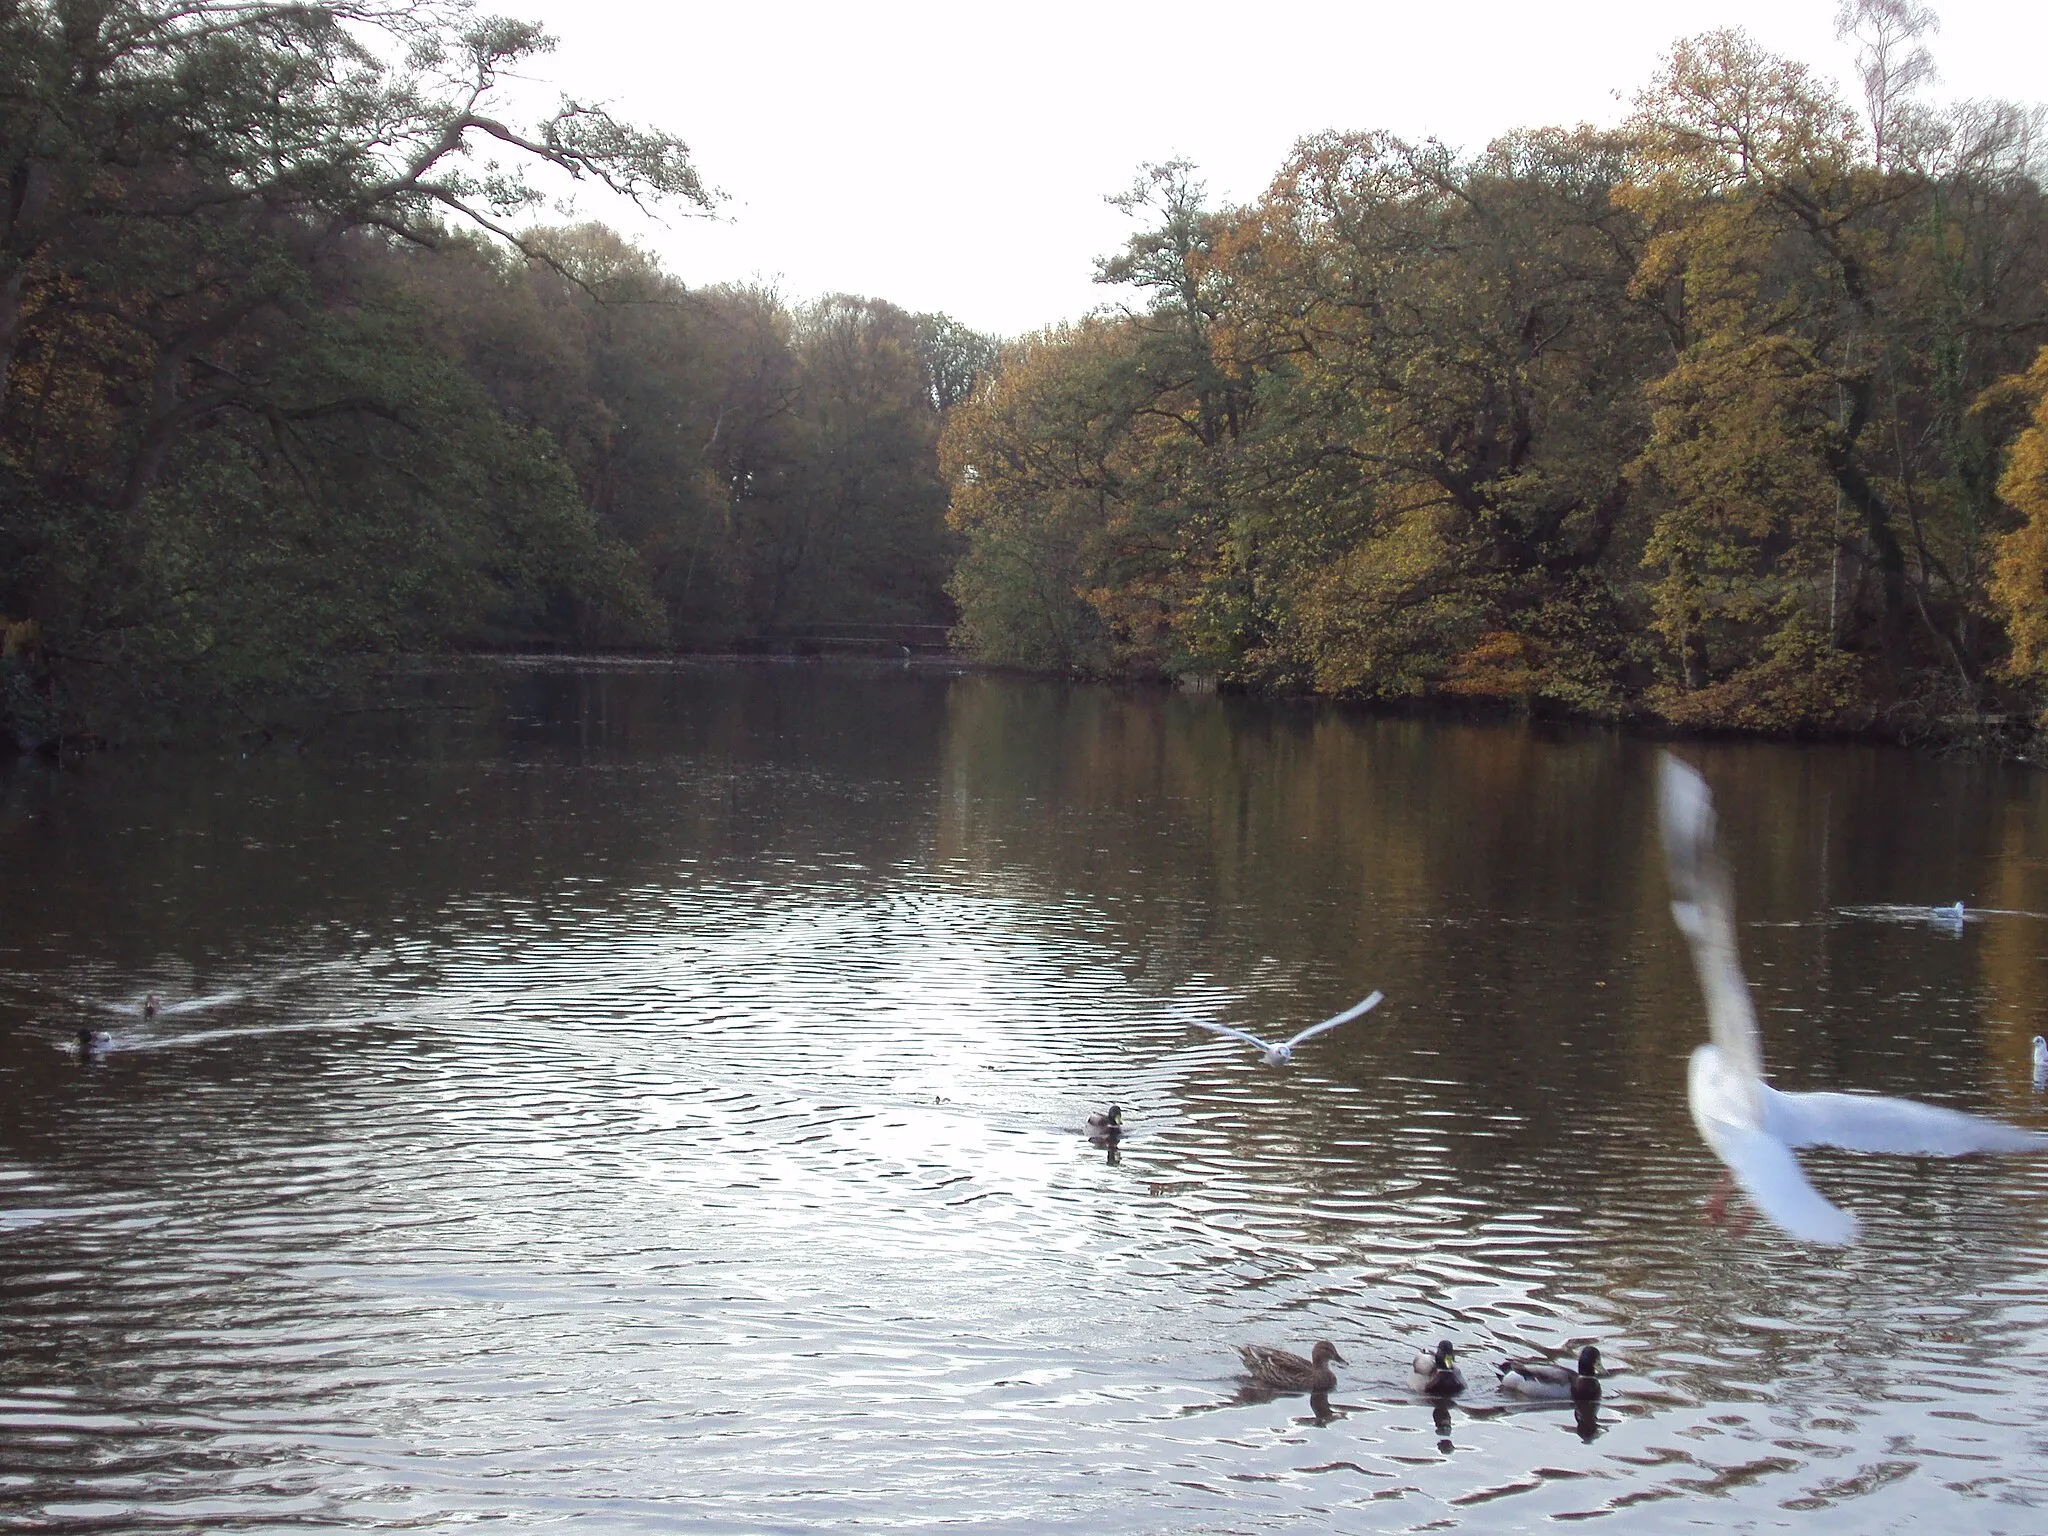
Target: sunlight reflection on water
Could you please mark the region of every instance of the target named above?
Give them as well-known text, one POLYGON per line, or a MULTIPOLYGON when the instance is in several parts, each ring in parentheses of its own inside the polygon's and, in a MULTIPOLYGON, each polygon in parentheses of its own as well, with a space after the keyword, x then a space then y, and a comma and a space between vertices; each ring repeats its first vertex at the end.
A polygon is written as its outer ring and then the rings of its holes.
MULTIPOLYGON (((37 898, 8 895, 0 1000, 0 1524, 106 1530, 468 1523, 772 1530, 852 1523, 1131 1530, 1496 1528, 1607 1514, 1634 1530, 1696 1526, 2039 1530, 2048 1498, 2048 1167, 1813 1156, 1815 1176, 1865 1218, 1867 1242, 1841 1256, 1700 1222, 1714 1168, 1685 1118, 1682 1063, 1702 1026, 1648 830, 1647 749, 1623 742, 878 671, 710 670, 530 677, 502 732, 247 769, 196 794, 190 769, 123 763, 6 781, 10 867, 38 869, 37 898), (1596 1418, 1497 1396, 1490 1361, 1597 1339, 1614 1373, 1596 1418), (1235 1345, 1323 1338, 1349 1358, 1325 1424, 1302 1398, 1239 1401, 1235 1345), (1378 986, 1389 1002, 1275 1069, 1183 1022, 1187 1011, 1291 1031, 1378 986), (1445 1414, 1406 1390, 1407 1355, 1441 1335, 1458 1339, 1474 1388, 1445 1414), (1130 1129, 1111 1155, 1080 1134, 1084 1116, 1115 1100, 1130 1129), (88 1015, 114 1047, 83 1068, 59 1047, 88 1015)), ((1960 941, 1894 923, 1812 918, 1965 889, 2019 912, 2048 908, 2048 818, 2033 780, 1879 754, 1715 747, 1768 1048, 1782 1082, 1912 1091, 2048 1125, 2025 1083, 2024 1039, 2042 1026, 2040 934, 1973 920, 1960 941)))

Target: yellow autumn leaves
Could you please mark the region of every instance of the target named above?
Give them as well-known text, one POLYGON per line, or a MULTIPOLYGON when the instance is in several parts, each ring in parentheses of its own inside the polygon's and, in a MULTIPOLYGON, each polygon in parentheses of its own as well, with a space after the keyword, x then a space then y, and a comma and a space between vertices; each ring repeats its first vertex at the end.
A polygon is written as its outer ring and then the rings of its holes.
POLYGON ((1621 129, 1532 129, 1470 155, 1381 133, 1326 133, 1302 141, 1255 203, 1210 209, 1190 165, 1152 166, 1118 205, 1147 223, 1100 274, 1137 292, 1130 305, 1019 342, 948 423, 944 453, 964 553, 952 585, 968 646, 990 659, 1363 697, 1457 696, 1584 713, 1753 729, 1930 731, 1959 716, 2028 707, 2048 675, 2048 373, 2017 385, 2048 318, 2048 204, 2027 153, 2026 113, 1979 103, 1909 119, 1888 105, 1886 151, 1816 72, 1725 31, 1677 44, 1621 129), (2016 442, 2016 401, 2036 414, 2016 442))

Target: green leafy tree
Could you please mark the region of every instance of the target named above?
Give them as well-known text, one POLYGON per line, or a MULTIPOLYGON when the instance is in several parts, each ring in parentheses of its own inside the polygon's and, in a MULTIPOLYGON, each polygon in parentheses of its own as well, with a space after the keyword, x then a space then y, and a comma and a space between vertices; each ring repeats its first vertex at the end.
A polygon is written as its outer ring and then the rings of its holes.
MULTIPOLYGON (((393 249, 443 246, 451 219, 517 241, 508 223, 537 200, 522 164, 598 183, 624 196, 709 205, 682 143, 574 101, 522 128, 492 112, 500 81, 549 46, 538 28, 439 4, 272 5, 232 0, 115 0, 89 5, 23 0, 0 9, 0 159, 10 191, 0 215, 0 609, 40 629, 39 717, 16 731, 119 723, 126 699, 234 698, 278 675, 313 676, 333 652, 274 605, 268 638, 231 652, 174 616, 193 602, 226 614, 233 600, 219 580, 243 552, 221 541, 258 536, 271 548, 273 587, 314 601, 354 520, 388 510, 350 499, 362 477, 325 480, 348 428, 356 456, 449 428, 457 392, 415 387, 430 361, 382 318, 412 312, 387 270, 393 249), (217 495, 277 517, 292 498, 320 508, 325 539, 254 534, 246 517, 231 529, 203 511, 217 495), (385 353, 372 363, 346 354, 358 345, 385 353)), ((553 445, 512 433, 495 445, 518 461, 488 467, 534 490, 506 501, 545 520, 553 445)), ((450 508, 417 494, 435 479, 413 477, 407 505, 427 529, 450 508)), ((513 587, 520 564, 503 546, 484 560, 513 587)), ((593 544, 583 565, 621 575, 619 562, 593 544)), ((515 546, 539 529, 505 530, 515 546)))
POLYGON ((941 443, 941 467, 952 492, 948 518, 965 543, 950 588, 960 612, 959 644, 987 659, 1011 665, 1071 672, 1106 672, 1119 661, 1102 615, 1088 598, 1101 582, 1101 550, 1124 488, 1124 415, 1109 397, 1106 381, 1126 373, 1134 347, 1128 327, 1103 319, 1029 335, 1004 347, 998 366, 947 418, 941 443))

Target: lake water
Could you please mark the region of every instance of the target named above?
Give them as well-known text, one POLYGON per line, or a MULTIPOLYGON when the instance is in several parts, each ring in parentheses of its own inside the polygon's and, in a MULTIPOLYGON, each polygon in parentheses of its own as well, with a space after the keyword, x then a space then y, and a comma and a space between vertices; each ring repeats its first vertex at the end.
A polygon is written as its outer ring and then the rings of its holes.
MULTIPOLYGON (((1807 1154, 1817 1181, 1864 1220, 1862 1245, 1830 1252, 1702 1214, 1718 1170, 1687 1118, 1683 1074, 1704 1014, 1662 880, 1649 745, 1611 734, 1443 724, 888 666, 501 668, 422 682, 420 708, 247 760, 144 753, 0 770, 0 1529, 112 1531, 343 1527, 795 1531, 825 1526, 1146 1532, 1501 1530, 1583 1518, 1636 1530, 2048 1531, 2048 1159, 1934 1161, 1807 1154), (1612 1369, 1597 1415, 1501 1399, 1489 1363, 1594 1340, 1612 1369), (1300 1397, 1241 1400, 1235 1346, 1328 1339, 1348 1358, 1324 1415, 1300 1397), (1189 1016, 1291 1031, 1379 987, 1388 1001, 1271 1069, 1189 1016), (1473 1387, 1446 1410, 1406 1390, 1408 1356, 1441 1336, 1459 1343, 1473 1387), (1116 1101, 1129 1128, 1114 1156, 1079 1133, 1085 1115, 1116 1101), (90 1064, 66 1045, 81 1025, 112 1034, 90 1064)), ((2048 1128, 2026 1055, 2048 1004, 2048 775, 1879 750, 1711 744, 1684 748, 1715 785, 1774 1080, 1908 1093, 2048 1128), (1959 930, 1924 913, 1959 898, 1973 910, 1959 930)))

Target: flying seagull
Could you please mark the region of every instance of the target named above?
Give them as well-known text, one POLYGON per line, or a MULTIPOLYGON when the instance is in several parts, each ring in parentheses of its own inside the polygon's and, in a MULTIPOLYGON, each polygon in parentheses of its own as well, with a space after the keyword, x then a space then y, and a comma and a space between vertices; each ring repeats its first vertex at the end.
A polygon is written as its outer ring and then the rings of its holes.
POLYGON ((1376 990, 1361 1001, 1340 1013, 1302 1030, 1284 1042, 1272 1043, 1242 1029, 1202 1019, 1193 1019, 1189 1021, 1203 1028, 1248 1042, 1260 1050, 1265 1064, 1273 1066, 1286 1065, 1291 1058, 1294 1047, 1311 1037, 1361 1016, 1383 1001, 1383 994, 1376 990))
POLYGON ((1700 776, 1666 752, 1660 769, 1660 816, 1675 922, 1689 942, 1706 1003, 1711 1042, 1695 1049, 1688 1072, 1688 1096, 1692 1117, 1707 1144, 1766 1217, 1792 1237, 1827 1244, 1847 1244, 1857 1239, 1857 1220, 1819 1194, 1806 1179, 1792 1149, 1820 1144, 1869 1153, 1942 1156, 2048 1150, 2047 1137, 1980 1116, 1900 1098, 1830 1092, 1779 1092, 1764 1082, 1757 1020, 1737 952, 1729 875, 1715 848, 1715 821, 1710 791, 1700 776))

